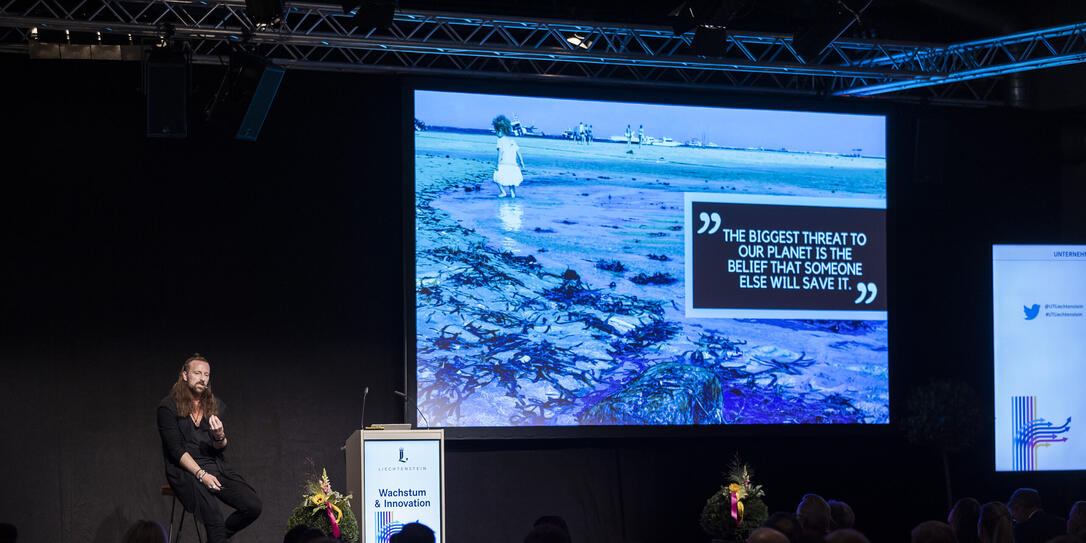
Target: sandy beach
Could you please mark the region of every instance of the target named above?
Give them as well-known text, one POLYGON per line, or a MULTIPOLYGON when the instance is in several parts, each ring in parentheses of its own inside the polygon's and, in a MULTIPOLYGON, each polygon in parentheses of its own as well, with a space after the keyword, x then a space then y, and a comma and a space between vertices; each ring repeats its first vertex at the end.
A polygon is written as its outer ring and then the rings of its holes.
POLYGON ((433 425, 454 426, 617 424, 719 424, 845 422, 879 423, 888 421, 887 328, 886 321, 829 321, 690 319, 683 317, 683 192, 713 192, 885 199, 885 159, 768 151, 638 146, 601 142, 583 146, 570 141, 526 137, 517 139, 525 162, 524 179, 515 199, 501 199, 491 177, 495 164, 494 136, 445 132, 416 133, 416 330, 420 407, 433 425))

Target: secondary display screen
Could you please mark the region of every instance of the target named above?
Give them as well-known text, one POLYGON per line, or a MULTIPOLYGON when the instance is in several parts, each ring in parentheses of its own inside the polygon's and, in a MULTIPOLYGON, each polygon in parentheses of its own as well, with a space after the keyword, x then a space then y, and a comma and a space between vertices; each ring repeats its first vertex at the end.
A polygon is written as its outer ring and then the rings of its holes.
POLYGON ((414 94, 415 277, 416 399, 428 425, 436 427, 888 423, 889 409, 886 256, 886 118, 881 115, 743 109, 416 90, 414 94))
POLYGON ((993 250, 993 288, 995 443, 996 470, 1001 471, 1086 470, 1086 440, 1079 438, 1075 421, 1086 421, 1086 403, 1081 400, 1082 383, 1086 383, 1086 261, 1086 245, 994 245, 993 250))

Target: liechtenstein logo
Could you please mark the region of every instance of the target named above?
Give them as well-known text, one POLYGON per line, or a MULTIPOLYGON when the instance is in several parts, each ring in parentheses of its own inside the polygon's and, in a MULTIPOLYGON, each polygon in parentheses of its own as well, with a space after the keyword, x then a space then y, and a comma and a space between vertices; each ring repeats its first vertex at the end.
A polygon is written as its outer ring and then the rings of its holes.
POLYGON ((1031 306, 1023 306, 1025 316, 1025 320, 1032 320, 1036 318, 1039 314, 1040 307, 1039 304, 1034 304, 1031 306))
POLYGON ((407 463, 408 459, 409 458, 405 457, 404 448, 400 447, 402 448, 399 448, 399 457, 398 461, 402 463, 407 463))
POLYGON ((1042 447, 1046 448, 1055 443, 1062 443, 1067 441, 1068 437, 1056 437, 1069 432, 1071 419, 1069 416, 1064 424, 1058 426, 1038 416, 1037 401, 1036 396, 1013 396, 1012 401, 1012 419, 1014 427, 1012 466, 1015 471, 1038 471, 1038 450, 1042 447))

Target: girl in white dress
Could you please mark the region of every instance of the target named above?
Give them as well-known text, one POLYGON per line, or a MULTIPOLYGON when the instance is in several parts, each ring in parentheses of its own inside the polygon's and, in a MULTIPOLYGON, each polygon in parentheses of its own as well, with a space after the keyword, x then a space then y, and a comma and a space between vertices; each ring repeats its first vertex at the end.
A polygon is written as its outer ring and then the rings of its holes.
POLYGON ((494 181, 498 184, 500 191, 499 197, 516 197, 515 188, 523 182, 522 170, 524 163, 517 144, 511 136, 512 129, 510 120, 503 115, 500 115, 493 120, 493 126, 497 136, 497 168, 493 175, 494 181))

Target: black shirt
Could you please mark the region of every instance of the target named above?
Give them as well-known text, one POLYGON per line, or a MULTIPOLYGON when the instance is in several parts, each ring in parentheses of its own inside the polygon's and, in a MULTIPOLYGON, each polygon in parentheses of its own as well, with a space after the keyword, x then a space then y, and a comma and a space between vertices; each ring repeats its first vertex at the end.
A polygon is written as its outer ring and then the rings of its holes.
MULTIPOLYGON (((186 451, 204 469, 215 467, 217 472, 222 472, 224 459, 223 454, 225 448, 215 449, 206 415, 201 421, 198 427, 189 416, 179 416, 173 397, 168 395, 160 401, 156 411, 158 427, 168 474, 171 466, 180 468, 180 459, 186 451)), ((225 403, 216 398, 218 414, 225 413, 225 403)))

